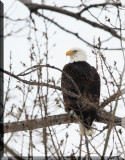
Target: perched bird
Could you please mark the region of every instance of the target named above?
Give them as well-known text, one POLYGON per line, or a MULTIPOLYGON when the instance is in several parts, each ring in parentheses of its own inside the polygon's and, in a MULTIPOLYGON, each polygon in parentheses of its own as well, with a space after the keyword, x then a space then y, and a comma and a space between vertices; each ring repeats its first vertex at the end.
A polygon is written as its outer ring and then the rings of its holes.
POLYGON ((96 69, 92 66, 86 62, 87 58, 87 56, 85 52, 81 49, 77 48, 73 48, 66 52, 66 56, 70 56, 70 63, 69 63, 64 66, 62 75, 61 80, 61 87, 66 89, 66 90, 76 94, 78 95, 80 91, 81 97, 81 101, 76 98, 69 95, 67 95, 63 90, 63 97, 65 106, 65 110, 72 115, 76 117, 77 117, 79 123, 80 131, 81 135, 84 136, 84 135, 91 136, 94 132, 92 128, 92 124, 93 122, 96 118, 99 105, 100 93, 100 79, 99 74, 98 74, 96 69), (93 105, 95 106, 97 107, 93 107, 93 105))

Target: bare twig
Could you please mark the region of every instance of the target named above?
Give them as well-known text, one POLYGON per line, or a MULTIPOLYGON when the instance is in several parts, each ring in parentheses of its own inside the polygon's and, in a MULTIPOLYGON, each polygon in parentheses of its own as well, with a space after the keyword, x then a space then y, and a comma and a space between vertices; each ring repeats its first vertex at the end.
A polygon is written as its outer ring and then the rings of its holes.
MULTIPOLYGON (((44 15, 43 15, 37 11, 35 12, 34 13, 41 17, 45 18, 46 19, 55 25, 62 30, 74 36, 80 40, 88 45, 88 46, 98 49, 107 50, 112 51, 116 50, 114 51, 119 50, 121 50, 121 48, 111 48, 105 47, 107 48, 100 47, 99 49, 98 45, 94 45, 90 43, 84 39, 76 32, 72 32, 72 31, 65 28, 56 22, 52 19, 51 19, 48 17, 44 15)), ((125 48, 122 49, 125 50, 125 48)))
POLYGON ((94 4, 87 6, 84 8, 79 12, 77 13, 80 15, 85 11, 91 8, 100 7, 104 7, 108 5, 117 6, 121 6, 121 3, 113 2, 114 3, 106 2, 104 3, 94 4))
MULTIPOLYGON (((121 39, 121 36, 117 34, 118 33, 109 27, 105 25, 101 25, 95 22, 89 20, 84 17, 82 17, 78 14, 68 11, 58 7, 41 4, 31 3, 26 4, 22 2, 22 3, 28 7, 31 12, 35 12, 39 9, 47 10, 55 12, 66 15, 81 21, 86 23, 92 26, 103 30, 110 33, 110 34, 119 39, 121 39)), ((123 40, 125 40, 125 38, 122 37, 123 40)), ((18 0, 20 1, 22 0, 18 0)))
POLYGON ((34 81, 29 81, 22 79, 19 77, 15 75, 14 74, 0 68, 0 71, 6 73, 8 75, 9 75, 14 78, 26 84, 33 85, 39 86, 37 85, 41 86, 39 85, 44 86, 48 86, 50 88, 56 89, 62 91, 63 91, 68 95, 72 97, 79 98, 79 96, 69 91, 68 91, 65 89, 58 86, 52 85, 47 83, 41 82, 42 83, 34 81))

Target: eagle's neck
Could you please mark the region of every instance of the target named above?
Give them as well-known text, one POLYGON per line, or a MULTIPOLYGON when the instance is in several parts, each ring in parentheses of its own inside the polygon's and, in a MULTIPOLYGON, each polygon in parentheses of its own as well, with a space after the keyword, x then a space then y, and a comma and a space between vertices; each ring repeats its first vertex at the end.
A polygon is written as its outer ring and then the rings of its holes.
POLYGON ((71 56, 70 57, 70 63, 82 61, 86 61, 87 59, 86 55, 73 55, 71 56))

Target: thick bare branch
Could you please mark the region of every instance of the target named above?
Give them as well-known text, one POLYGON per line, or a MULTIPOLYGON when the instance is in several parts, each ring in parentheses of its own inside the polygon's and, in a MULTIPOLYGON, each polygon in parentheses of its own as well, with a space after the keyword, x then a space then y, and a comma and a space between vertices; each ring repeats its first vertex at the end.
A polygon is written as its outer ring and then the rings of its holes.
MULTIPOLYGON (((119 39, 121 39, 121 36, 117 34, 118 33, 111 28, 105 25, 101 25, 93 21, 91 21, 85 18, 86 17, 82 17, 78 14, 67 10, 65 10, 56 6, 55 8, 55 6, 51 6, 42 4, 30 3, 24 3, 22 2, 24 5, 28 7, 31 12, 35 12, 40 9, 47 10, 59 13, 65 15, 69 16, 76 19, 86 23, 92 26, 103 30, 109 33, 115 37, 119 39)), ((122 37, 123 40, 125 40, 125 38, 122 37)), ((20 2, 22 1, 20 0, 19 0, 20 2)))
MULTIPOLYGON (((49 116, 46 118, 35 119, 26 121, 15 122, 9 123, 5 123, 4 126, 4 133, 14 132, 30 130, 41 128, 57 125, 72 123, 77 123, 77 120, 74 118, 72 117, 71 119, 70 116, 67 114, 61 114, 59 115, 49 116)), ((97 122, 108 124, 110 120, 111 121, 113 121, 109 118, 111 118, 111 114, 105 111, 102 111, 102 112, 99 117, 96 121, 97 122)), ((115 116, 114 121, 114 126, 121 126, 121 122, 122 118, 118 117, 115 116)))
MULTIPOLYGON (((80 40, 85 43, 89 46, 97 49, 100 49, 112 51, 116 50, 114 51, 118 50, 122 50, 121 49, 121 48, 112 48, 105 47, 107 48, 98 47, 98 45, 94 45, 90 43, 81 37, 77 32, 73 32, 65 28, 56 22, 52 19, 51 19, 44 15, 38 12, 33 12, 36 14, 41 17, 45 18, 46 19, 55 25, 62 30, 74 36, 80 40)), ((125 50, 125 48, 122 48, 123 50, 125 50)))
POLYGON ((70 119, 69 115, 65 114, 60 114, 62 115, 56 115, 47 117, 46 119, 44 118, 37 119, 25 121, 15 122, 10 123, 6 123, 4 126, 4 133, 13 132, 21 131, 30 130, 41 128, 52 126, 57 125, 64 124, 68 123, 75 122, 75 119, 70 120, 70 119))

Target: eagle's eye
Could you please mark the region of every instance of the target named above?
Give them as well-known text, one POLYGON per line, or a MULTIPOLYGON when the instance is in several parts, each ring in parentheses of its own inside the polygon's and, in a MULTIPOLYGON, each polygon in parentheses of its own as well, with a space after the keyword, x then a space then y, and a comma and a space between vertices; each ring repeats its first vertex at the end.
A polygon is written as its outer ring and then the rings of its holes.
POLYGON ((76 53, 77 51, 78 50, 74 50, 72 51, 76 53))

